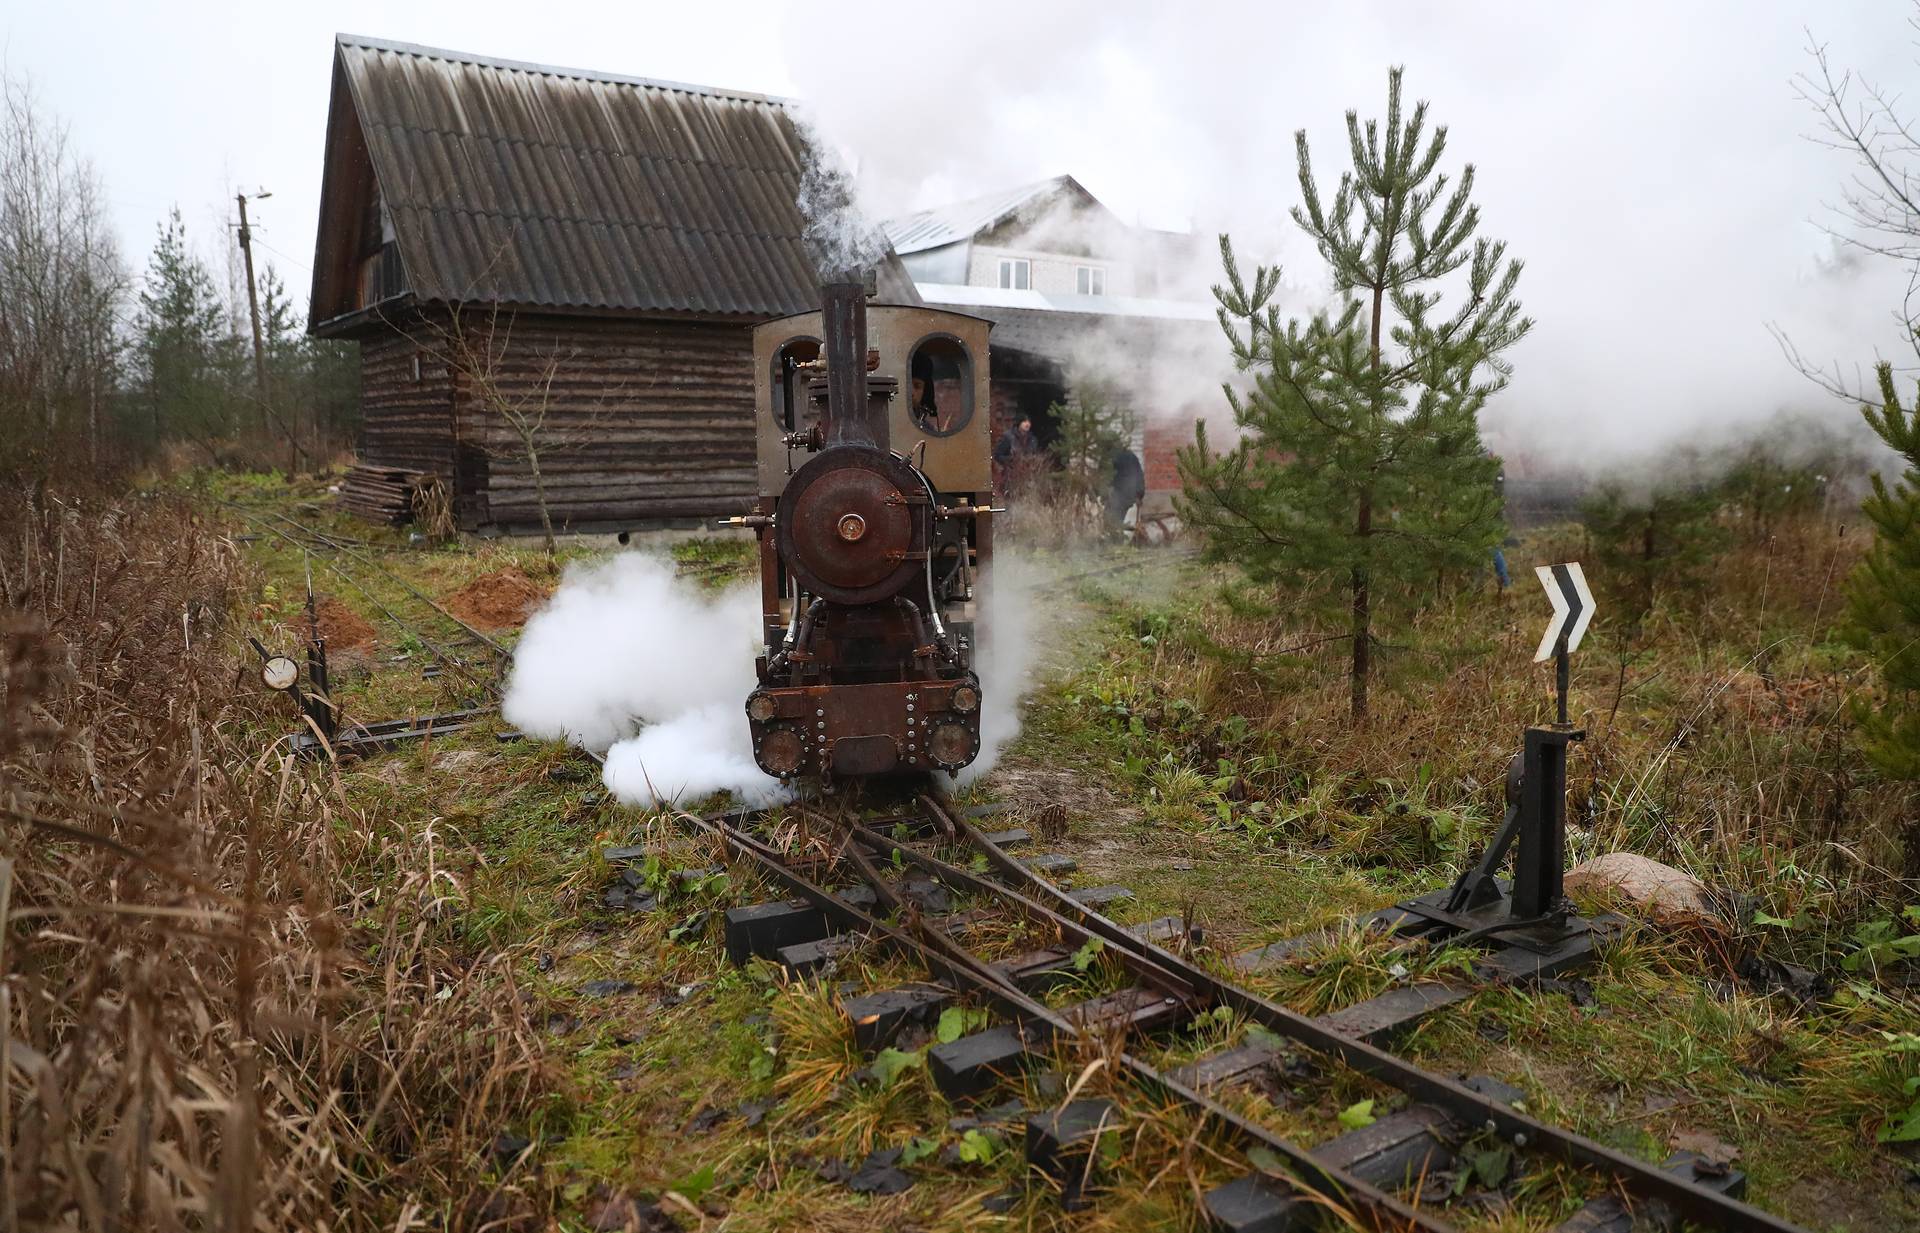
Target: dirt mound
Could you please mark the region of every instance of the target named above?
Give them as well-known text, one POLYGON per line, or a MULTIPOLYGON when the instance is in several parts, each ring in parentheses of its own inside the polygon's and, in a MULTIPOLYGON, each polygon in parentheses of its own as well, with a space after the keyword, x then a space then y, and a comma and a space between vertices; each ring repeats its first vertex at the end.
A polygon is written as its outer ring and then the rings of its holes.
POLYGON ((482 629, 493 630, 521 626, 548 597, 548 591, 529 578, 518 568, 510 567, 477 577, 446 598, 445 606, 462 620, 482 629))
POLYGON ((319 599, 316 605, 316 615, 319 628, 330 651, 353 651, 369 649, 374 643, 377 635, 375 627, 353 609, 335 597, 326 596, 319 599))

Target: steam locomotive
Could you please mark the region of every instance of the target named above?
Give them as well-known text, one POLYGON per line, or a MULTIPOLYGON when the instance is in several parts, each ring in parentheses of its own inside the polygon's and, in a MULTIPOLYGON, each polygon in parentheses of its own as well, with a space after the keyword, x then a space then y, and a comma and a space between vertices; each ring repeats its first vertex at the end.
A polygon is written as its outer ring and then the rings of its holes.
POLYGON ((980 754, 983 694, 975 666, 976 615, 992 548, 992 489, 988 322, 962 314, 910 306, 868 305, 865 284, 846 280, 824 286, 822 309, 767 322, 754 329, 759 498, 753 514, 738 520, 758 535, 765 648, 757 659, 758 683, 745 702, 756 762, 782 780, 813 779, 825 786, 880 776, 957 772, 980 754))

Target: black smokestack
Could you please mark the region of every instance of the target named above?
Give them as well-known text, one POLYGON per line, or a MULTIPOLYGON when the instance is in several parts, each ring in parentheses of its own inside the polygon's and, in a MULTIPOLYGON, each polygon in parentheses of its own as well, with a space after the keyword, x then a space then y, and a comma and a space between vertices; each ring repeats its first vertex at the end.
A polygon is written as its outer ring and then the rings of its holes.
POLYGON ((885 421, 874 414, 868 394, 866 360, 868 352, 865 285, 860 281, 836 281, 823 285, 823 326, 829 402, 827 444, 863 444, 885 448, 887 435, 885 421))

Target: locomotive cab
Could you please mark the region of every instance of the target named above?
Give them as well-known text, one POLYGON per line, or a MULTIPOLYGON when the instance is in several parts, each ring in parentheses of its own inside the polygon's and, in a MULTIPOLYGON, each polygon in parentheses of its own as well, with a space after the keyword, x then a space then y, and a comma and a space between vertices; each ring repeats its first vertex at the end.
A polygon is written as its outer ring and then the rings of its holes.
POLYGON ((987 321, 916 306, 868 305, 859 283, 826 286, 822 310, 766 322, 753 331, 759 503, 745 522, 758 533, 764 644, 757 661, 759 685, 745 702, 756 759, 763 770, 782 779, 815 778, 824 783, 879 775, 958 771, 979 755, 982 694, 974 664, 977 604, 991 552, 991 427, 987 321))

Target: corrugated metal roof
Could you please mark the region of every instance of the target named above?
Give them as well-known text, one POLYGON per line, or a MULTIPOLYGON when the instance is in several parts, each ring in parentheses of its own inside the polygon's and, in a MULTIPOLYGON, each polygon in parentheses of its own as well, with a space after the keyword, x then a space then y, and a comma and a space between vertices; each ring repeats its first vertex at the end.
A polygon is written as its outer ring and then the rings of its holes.
POLYGON ((882 226, 896 253, 907 254, 940 247, 967 239, 998 224, 1034 203, 1064 191, 1072 191, 1093 200, 1071 175, 1062 175, 926 210, 884 222, 882 226))
MULTIPOLYGON (((660 311, 751 317, 781 316, 819 306, 818 280, 803 243, 804 220, 796 204, 806 147, 785 101, 768 96, 511 61, 342 34, 336 48, 413 293, 421 301, 488 302, 557 309, 660 311)), ((911 281, 890 253, 880 268, 881 299, 917 304, 911 281)))

